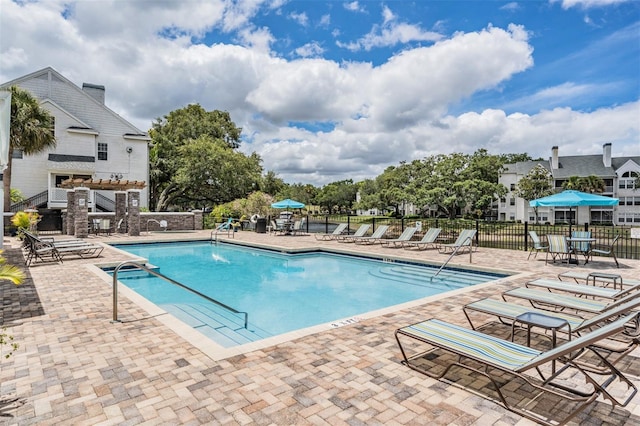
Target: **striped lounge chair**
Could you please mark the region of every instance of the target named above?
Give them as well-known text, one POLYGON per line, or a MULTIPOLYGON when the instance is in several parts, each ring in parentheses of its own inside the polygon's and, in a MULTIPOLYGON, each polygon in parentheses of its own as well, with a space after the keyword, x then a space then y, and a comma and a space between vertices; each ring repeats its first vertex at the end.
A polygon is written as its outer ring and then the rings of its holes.
POLYGON ((596 286, 580 285, 556 280, 544 279, 536 279, 526 283, 525 286, 529 288, 540 288, 545 289, 551 292, 557 292, 570 293, 584 297, 584 296, 615 300, 637 291, 639 287, 629 287, 620 290, 596 286))
MULTIPOLYGON (((486 398, 490 398, 482 388, 478 390, 454 382, 446 377, 453 367, 459 367, 483 376, 490 382, 499 398, 495 401, 507 409, 542 424, 564 424, 593 403, 601 395, 615 405, 626 406, 637 393, 637 386, 605 359, 606 374, 595 373, 575 362, 575 358, 586 351, 597 354, 594 344, 623 331, 626 323, 631 320, 632 314, 572 340, 567 341, 548 351, 542 351, 436 319, 432 319, 395 330, 395 336, 401 352, 404 364, 414 370, 433 378, 457 385, 486 398), (566 403, 550 404, 522 404, 523 397, 533 401, 546 396, 566 403), (515 380, 529 384, 527 395, 519 395, 512 391, 519 386, 509 386, 515 380), (615 397, 608 387, 620 384, 624 387, 624 393, 616 392, 615 397), (566 374, 573 374, 572 380, 581 380, 576 384, 561 382, 566 374), (562 366, 552 375, 550 366, 555 361, 562 366), (510 380, 505 386, 504 379, 510 380)), ((475 384, 477 380, 473 379, 463 383, 475 384)), ((461 373, 456 371, 455 377, 459 377, 461 373)))
POLYGON ((634 287, 635 286, 640 287, 640 280, 636 279, 623 278, 622 275, 597 272, 590 272, 571 270, 573 271, 568 271, 558 274, 558 278, 561 280, 564 278, 572 279, 579 284, 583 282, 588 285, 591 284, 595 286, 597 282, 598 284, 605 287, 612 285, 614 289, 620 286, 620 288, 634 287))
MULTIPOLYGON (((536 313, 561 319, 567 322, 566 327, 561 330, 570 334, 575 337, 618 318, 623 315, 628 315, 640 307, 640 298, 633 299, 587 319, 561 312, 552 312, 545 310, 533 308, 522 304, 507 302, 490 298, 485 298, 469 303, 463 307, 463 311, 471 327, 475 330, 483 328, 489 323, 478 323, 477 318, 473 313, 480 313, 479 318, 484 318, 488 315, 495 316, 502 323, 513 328, 514 322, 518 316, 528 313, 536 313), (476 324, 472 320, 472 316, 476 319, 476 324)), ((626 328, 625 335, 613 342, 607 340, 606 345, 600 345, 604 349, 603 354, 611 363, 615 364, 640 344, 637 338, 638 334, 638 316, 636 316, 635 328, 626 328)))
POLYGON ((616 307, 632 300, 640 298, 640 293, 636 292, 632 292, 621 298, 611 301, 596 300, 596 299, 550 292, 545 290, 542 290, 520 287, 502 293, 503 300, 508 301, 509 297, 528 301, 533 307, 556 311, 573 311, 579 313, 587 313, 598 314, 602 312, 616 307))

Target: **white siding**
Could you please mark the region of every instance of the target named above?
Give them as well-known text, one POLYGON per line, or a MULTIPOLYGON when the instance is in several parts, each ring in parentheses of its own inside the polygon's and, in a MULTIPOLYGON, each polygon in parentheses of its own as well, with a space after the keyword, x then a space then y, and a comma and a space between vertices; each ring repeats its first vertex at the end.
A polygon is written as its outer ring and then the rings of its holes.
MULTIPOLYGON (((84 92, 81 88, 70 82, 50 67, 6 84, 14 84, 29 91, 41 101, 44 108, 50 111, 55 118, 56 148, 40 154, 13 160, 12 187, 17 188, 27 197, 37 194, 48 189, 50 175, 57 172, 66 173, 88 174, 95 178, 108 179, 114 174, 122 175, 122 179, 142 181, 148 182, 148 153, 147 136, 107 107, 84 92), (48 160, 50 153, 94 157, 94 162, 57 162, 48 160), (102 161, 97 159, 97 143, 106 143, 108 147, 108 160, 102 161), (125 134, 140 135, 143 140, 125 138, 125 134), (127 147, 131 147, 131 153, 127 152, 127 147)), ((146 188, 141 192, 141 207, 148 207, 148 192, 146 188)), ((104 196, 114 199, 113 192, 101 191, 104 196)))

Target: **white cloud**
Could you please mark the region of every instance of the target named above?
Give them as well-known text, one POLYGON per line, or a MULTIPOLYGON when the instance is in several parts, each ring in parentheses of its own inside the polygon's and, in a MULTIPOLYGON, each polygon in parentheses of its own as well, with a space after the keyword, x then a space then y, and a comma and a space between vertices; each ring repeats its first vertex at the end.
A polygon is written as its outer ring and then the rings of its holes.
POLYGON ((590 8, 602 7, 629 2, 632 1, 638 1, 636 0, 551 0, 552 3, 561 2, 563 9, 568 9, 573 7, 590 8))
POLYGON ((370 32, 356 41, 347 43, 338 41, 335 43, 340 47, 345 48, 351 51, 356 51, 363 50, 368 51, 374 48, 392 46, 399 44, 404 44, 419 41, 433 42, 443 38, 442 34, 432 31, 425 31, 416 25, 398 22, 397 17, 389 8, 385 6, 382 13, 383 21, 382 25, 374 25, 370 32))
MULTIPOLYGON (((391 164, 440 153, 469 152, 486 147, 491 153, 527 152, 535 156, 547 156, 552 145, 561 145, 564 153, 575 153, 598 148, 606 141, 638 156, 640 102, 636 102, 583 113, 566 108, 548 109, 533 115, 509 114, 494 108, 452 116, 449 108, 479 92, 493 90, 534 65, 528 32, 522 26, 490 27, 480 31, 444 36, 392 19, 358 42, 359 48, 427 39, 435 43, 425 47, 407 48, 378 64, 320 59, 323 47, 320 42, 309 42, 296 51, 301 58, 290 60, 277 56, 270 48, 275 40, 269 28, 255 26, 251 19, 261 2, 156 2, 75 2, 65 11, 66 2, 20 3, 1 0, 2 12, 0 29, 2 66, 0 76, 2 82, 51 66, 80 86, 84 82, 106 85, 106 104, 143 130, 149 129, 153 120, 190 103, 199 103, 205 108, 227 110, 246 138, 241 150, 261 154, 265 170, 273 170, 289 182, 325 183, 346 178, 360 180, 376 176, 391 164), (289 125, 293 122, 310 122, 325 130, 319 132, 289 125), (234 46, 220 34, 233 28, 234 46), (215 28, 205 45, 198 40, 210 28, 215 28)), ((604 87, 570 82, 539 91, 527 101, 562 105, 566 100, 600 90, 604 87)))
POLYGON ((318 23, 318 27, 327 27, 330 25, 331 21, 331 16, 328 14, 324 14, 326 15, 322 15, 320 20, 318 23))
POLYGON ((321 55, 325 50, 319 43, 314 41, 306 44, 294 50, 297 56, 304 57, 317 57, 321 55))
POLYGON ((289 18, 293 20, 299 24, 300 25, 304 27, 308 26, 309 19, 308 18, 307 14, 303 12, 301 13, 294 13, 296 12, 289 14, 289 18))
POLYGON ((365 12, 364 7, 360 5, 358 1, 354 1, 347 3, 343 3, 343 7, 347 10, 354 12, 365 12))
POLYGON ((521 8, 519 4, 516 2, 509 2, 511 3, 507 3, 499 8, 502 10, 513 11, 519 10, 521 8))

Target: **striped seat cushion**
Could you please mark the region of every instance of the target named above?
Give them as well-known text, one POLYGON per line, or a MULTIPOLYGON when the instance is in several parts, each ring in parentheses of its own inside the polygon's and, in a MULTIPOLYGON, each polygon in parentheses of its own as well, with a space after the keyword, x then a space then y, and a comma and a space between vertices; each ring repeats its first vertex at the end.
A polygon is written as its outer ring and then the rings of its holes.
POLYGON ((469 309, 493 315, 500 317, 514 320, 519 315, 529 312, 533 312, 555 317, 566 320, 572 331, 583 324, 584 320, 574 315, 570 315, 559 312, 553 312, 522 305, 489 298, 486 298, 467 304, 464 309, 469 309))
POLYGON ((568 283, 561 281, 545 279, 538 279, 527 282, 527 287, 540 287, 555 290, 569 292, 571 293, 610 299, 615 299, 628 292, 601 287, 582 285, 568 283))
POLYGON ((457 354, 508 370, 513 371, 532 361, 542 353, 537 350, 479 332, 435 319, 431 319, 426 321, 402 328, 398 332, 432 344, 457 354))
POLYGON ((581 298, 569 295, 565 295, 526 288, 516 288, 511 290, 506 291, 502 296, 511 296, 525 299, 556 306, 588 312, 599 313, 608 307, 608 303, 591 299, 581 298))

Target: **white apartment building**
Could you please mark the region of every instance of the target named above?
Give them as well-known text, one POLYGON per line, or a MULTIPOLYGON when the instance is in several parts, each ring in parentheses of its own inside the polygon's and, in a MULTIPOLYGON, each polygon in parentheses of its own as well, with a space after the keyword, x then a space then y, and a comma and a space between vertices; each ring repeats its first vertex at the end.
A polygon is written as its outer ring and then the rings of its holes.
POLYGON ((509 190, 505 198, 501 199, 498 206, 498 219, 502 221, 536 222, 534 209, 529 206, 529 201, 515 196, 515 189, 520 179, 528 174, 530 170, 539 164, 546 168, 551 174, 556 191, 561 192, 563 183, 573 176, 584 177, 594 175, 604 179, 606 189, 602 195, 619 199, 619 205, 612 207, 582 207, 570 209, 570 207, 538 208, 538 222, 545 223, 568 222, 571 214, 572 223, 582 224, 586 223, 599 224, 599 223, 621 225, 640 225, 640 188, 635 187, 636 177, 640 176, 640 156, 611 157, 611 143, 605 143, 601 155, 560 156, 558 146, 553 146, 550 160, 521 162, 506 165, 506 170, 500 175, 499 182, 509 190))
MULTIPOLYGON (((31 198, 30 207, 54 209, 64 209, 67 205, 67 189, 61 187, 61 182, 70 178, 140 181, 148 182, 149 170, 148 134, 138 129, 105 105, 105 86, 84 83, 81 89, 52 68, 48 67, 0 85, 3 90, 14 85, 28 91, 40 101, 41 106, 54 115, 56 147, 35 155, 26 155, 15 149, 12 160, 12 188, 17 188, 27 198, 31 198)), ((92 191, 90 195, 89 209, 113 210, 114 191, 92 191)), ((140 199, 141 207, 148 207, 148 189, 141 190, 140 199)))

